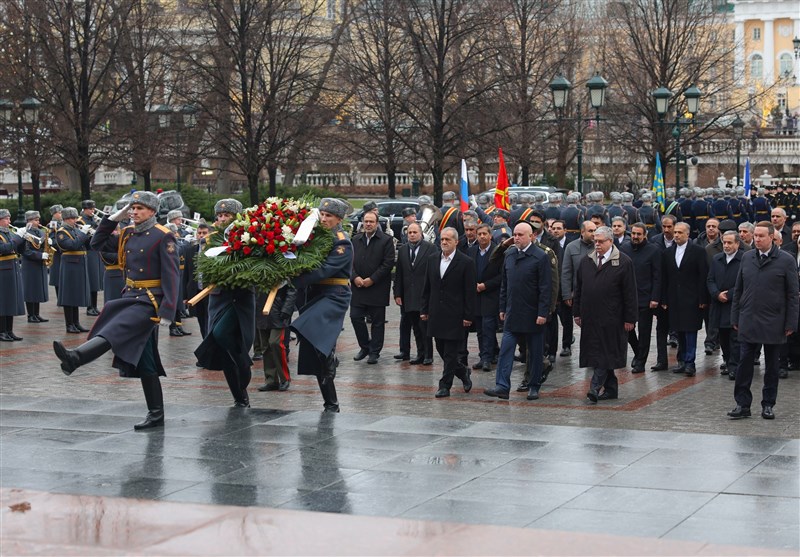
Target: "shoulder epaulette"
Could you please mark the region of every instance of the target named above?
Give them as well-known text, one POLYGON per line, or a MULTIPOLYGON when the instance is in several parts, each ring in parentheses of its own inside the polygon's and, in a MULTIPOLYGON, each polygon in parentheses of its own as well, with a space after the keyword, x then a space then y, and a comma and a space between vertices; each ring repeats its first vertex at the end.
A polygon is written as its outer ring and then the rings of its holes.
POLYGON ((171 234, 172 232, 165 226, 157 223, 154 227, 166 234, 171 234))
POLYGON ((347 238, 346 234, 342 231, 339 231, 336 233, 338 241, 339 240, 343 240, 347 239, 347 238))

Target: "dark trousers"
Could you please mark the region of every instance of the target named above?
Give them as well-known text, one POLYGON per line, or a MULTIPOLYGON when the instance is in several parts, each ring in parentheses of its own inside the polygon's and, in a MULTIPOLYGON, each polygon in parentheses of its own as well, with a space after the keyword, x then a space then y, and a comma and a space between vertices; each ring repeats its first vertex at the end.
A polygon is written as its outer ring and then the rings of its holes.
POLYGON ((562 328, 562 350, 571 347, 574 332, 573 327, 573 321, 572 308, 560 300, 557 306, 557 312, 562 328))
POLYGON ((723 354, 723 358, 727 366, 727 371, 729 375, 736 375, 740 361, 740 346, 738 340, 738 332, 732 328, 726 328, 720 327, 718 330, 721 349, 723 354))
POLYGON ((634 352, 634 357, 631 363, 631 367, 636 368, 642 368, 645 364, 649 356, 652 332, 653 311, 648 307, 639 309, 637 321, 638 335, 636 329, 630 330, 628 338, 629 343, 634 352))
POLYGON ((193 308, 193 312, 197 320, 200 330, 202 339, 206 337, 208 333, 208 296, 195 305, 193 308))
POLYGON ((496 334, 498 315, 491 315, 487 316, 475 316, 475 326, 477 333, 479 348, 479 353, 480 361, 489 364, 491 363, 499 349, 496 334))
POLYGON ((554 313, 547 323, 545 329, 545 355, 554 357, 558 351, 558 319, 554 313))
POLYGON ((704 317, 706 337, 704 343, 704 347, 708 349, 714 349, 719 345, 720 341, 718 328, 713 325, 710 318, 711 307, 706 307, 704 311, 704 317))
POLYGON ((599 393, 601 388, 610 396, 618 396, 618 381, 614 369, 594 368, 591 383, 592 389, 599 393))
POLYGON ((679 347, 677 359, 679 363, 683 362, 687 365, 695 365, 697 342, 698 333, 695 331, 677 331, 679 347))
POLYGON ((667 351, 667 347, 670 329, 669 326, 668 311, 659 306, 654 312, 657 320, 656 332, 657 348, 657 362, 667 365, 668 360, 667 351))
POLYGON ((353 305, 350 310, 350 319, 359 345, 362 350, 366 350, 371 355, 379 356, 383 347, 385 328, 385 320, 386 306, 357 306, 353 305), (367 316, 371 319, 370 331, 368 331, 366 321, 367 316))
POLYGON ((413 331, 418 357, 429 358, 433 358, 433 339, 427 335, 427 322, 420 320, 420 312, 409 312, 404 314, 410 323, 411 330, 413 331))
POLYGON ((436 338, 435 341, 437 352, 443 361, 444 367, 442 376, 439 381, 439 388, 451 389, 453 382, 453 378, 456 377, 463 381, 467 380, 469 376, 469 369, 460 360, 460 356, 463 340, 459 339, 452 340, 436 338))
POLYGON ((400 306, 401 315, 399 329, 399 349, 400 353, 409 355, 411 347, 410 346, 412 326, 408 314, 400 306))
MULTIPOLYGON (((754 360, 756 351, 760 345, 746 342, 740 342, 740 362, 736 377, 734 391, 734 397, 737 404, 743 407, 750 407, 753 397, 750 389, 754 373, 754 360)), ((764 344, 763 349, 765 360, 764 384, 762 391, 762 406, 774 406, 776 402, 779 378, 779 355, 780 345, 764 344)))

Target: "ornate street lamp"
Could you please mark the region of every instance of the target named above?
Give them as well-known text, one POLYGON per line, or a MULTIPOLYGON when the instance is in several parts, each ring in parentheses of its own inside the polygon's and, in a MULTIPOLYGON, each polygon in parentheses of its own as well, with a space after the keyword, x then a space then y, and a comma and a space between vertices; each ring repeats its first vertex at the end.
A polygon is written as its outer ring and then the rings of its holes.
POLYGON ((740 165, 741 143, 743 136, 743 131, 746 123, 737 114, 736 119, 731 124, 734 131, 734 135, 736 142, 736 183, 737 187, 741 186, 740 177, 740 165))

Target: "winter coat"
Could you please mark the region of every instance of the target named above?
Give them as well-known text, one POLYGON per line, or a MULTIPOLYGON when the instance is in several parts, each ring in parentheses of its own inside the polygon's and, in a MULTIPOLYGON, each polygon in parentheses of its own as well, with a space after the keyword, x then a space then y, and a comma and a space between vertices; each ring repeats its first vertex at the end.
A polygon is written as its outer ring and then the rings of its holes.
POLYGON ((685 252, 679 269, 676 264, 675 258, 677 246, 675 243, 663 252, 662 267, 662 290, 661 303, 667 305, 670 328, 678 332, 693 332, 702 329, 704 311, 700 308, 701 304, 706 305, 709 301, 707 283, 708 267, 705 249, 688 241, 685 252))

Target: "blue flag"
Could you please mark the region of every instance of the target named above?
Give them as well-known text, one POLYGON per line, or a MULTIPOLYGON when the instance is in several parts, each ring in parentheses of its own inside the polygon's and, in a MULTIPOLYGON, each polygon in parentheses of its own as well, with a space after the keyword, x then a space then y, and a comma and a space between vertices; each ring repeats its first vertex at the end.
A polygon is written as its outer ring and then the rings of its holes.
POLYGON ((658 203, 662 212, 664 212, 666 208, 666 201, 665 188, 662 168, 659 153, 656 153, 656 165, 652 188, 655 193, 657 203, 658 203))
POLYGON ((749 157, 746 161, 744 176, 744 193, 745 197, 749 199, 751 196, 751 190, 750 167, 749 157))

